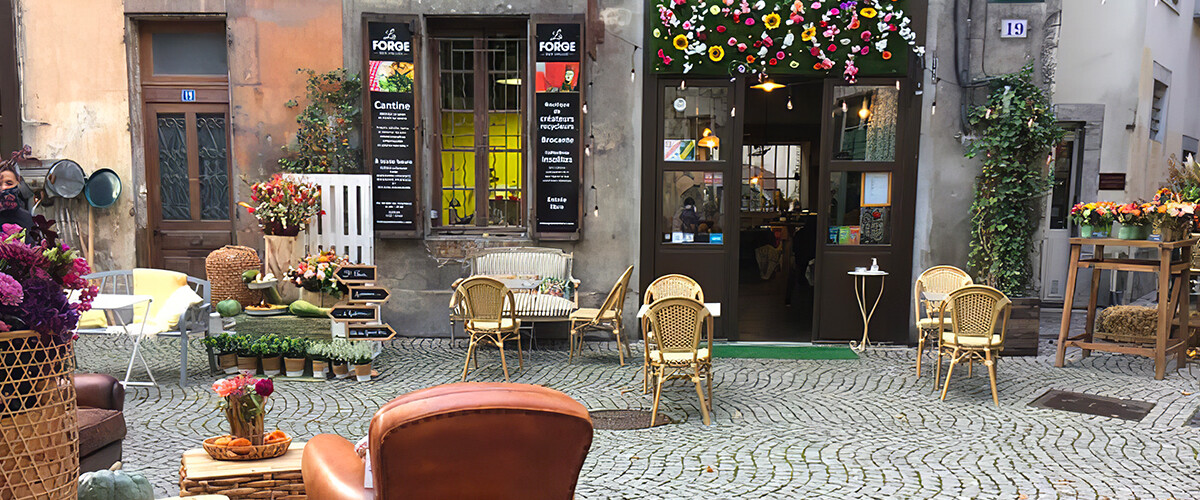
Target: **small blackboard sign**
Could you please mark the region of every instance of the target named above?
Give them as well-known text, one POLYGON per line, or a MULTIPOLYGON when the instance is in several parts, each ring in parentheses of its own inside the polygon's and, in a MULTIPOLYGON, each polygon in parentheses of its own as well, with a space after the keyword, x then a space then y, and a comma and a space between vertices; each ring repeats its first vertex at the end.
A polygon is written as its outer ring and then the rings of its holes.
POLYGON ((352 322, 365 322, 378 320, 378 309, 373 306, 338 304, 330 310, 329 315, 333 320, 352 322))
POLYGON ((347 336, 349 340, 372 340, 379 341, 390 340, 396 333, 391 326, 385 323, 383 324, 355 324, 347 325, 347 336))
POLYGON ((350 286, 348 301, 351 303, 385 303, 390 297, 390 291, 384 287, 374 286, 350 286))
POLYGON ((369 265, 344 265, 338 267, 335 271, 335 278, 340 282, 344 284, 356 284, 374 282, 376 279, 376 267, 369 265))

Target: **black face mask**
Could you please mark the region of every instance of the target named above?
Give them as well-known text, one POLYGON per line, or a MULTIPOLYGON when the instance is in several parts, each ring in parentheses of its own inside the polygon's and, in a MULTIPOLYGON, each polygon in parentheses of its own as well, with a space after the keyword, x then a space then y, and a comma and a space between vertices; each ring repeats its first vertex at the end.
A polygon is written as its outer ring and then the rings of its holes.
POLYGON ((14 187, 0 191, 0 211, 7 211, 15 209, 20 206, 19 187, 14 187))

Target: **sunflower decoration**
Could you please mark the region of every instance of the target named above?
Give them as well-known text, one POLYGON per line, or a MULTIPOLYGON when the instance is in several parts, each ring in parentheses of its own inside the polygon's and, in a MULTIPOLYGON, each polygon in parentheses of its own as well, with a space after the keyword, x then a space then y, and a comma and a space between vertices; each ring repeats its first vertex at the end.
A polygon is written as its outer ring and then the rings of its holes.
POLYGON ((801 40, 806 42, 812 40, 816 35, 816 27, 809 27, 802 32, 801 36, 801 40))
POLYGON ((688 40, 685 34, 679 34, 674 37, 673 42, 673 46, 678 50, 685 50, 688 46, 688 40))
POLYGON ((870 19, 875 17, 878 13, 874 8, 870 7, 866 7, 860 10, 860 14, 864 17, 870 19))
POLYGON ((773 12, 763 17, 763 22, 766 29, 771 30, 778 28, 781 22, 781 18, 779 14, 773 12))
POLYGON ((718 62, 722 60, 724 56, 724 51, 723 47, 717 45, 709 46, 708 52, 708 56, 710 60, 714 62, 718 62))

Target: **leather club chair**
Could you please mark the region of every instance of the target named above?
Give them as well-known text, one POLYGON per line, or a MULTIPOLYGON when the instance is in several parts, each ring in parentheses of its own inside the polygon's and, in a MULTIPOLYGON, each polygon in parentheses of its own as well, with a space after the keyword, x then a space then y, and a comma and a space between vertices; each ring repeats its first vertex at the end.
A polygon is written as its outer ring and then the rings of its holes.
POLYGON ((123 410, 125 391, 123 387, 114 377, 103 374, 81 374, 74 374, 77 402, 77 416, 80 462, 80 473, 89 472, 108 468, 114 463, 122 459, 122 441, 127 431, 123 410))
POLYGON ((302 471, 307 497, 325 500, 483 498, 494 499, 571 499, 594 433, 586 407, 561 392, 535 385, 500 383, 455 383, 419 390, 397 398, 383 406, 371 419, 368 438, 374 489, 364 489, 364 463, 355 453, 353 444, 338 435, 320 434, 306 444, 302 459, 302 471))

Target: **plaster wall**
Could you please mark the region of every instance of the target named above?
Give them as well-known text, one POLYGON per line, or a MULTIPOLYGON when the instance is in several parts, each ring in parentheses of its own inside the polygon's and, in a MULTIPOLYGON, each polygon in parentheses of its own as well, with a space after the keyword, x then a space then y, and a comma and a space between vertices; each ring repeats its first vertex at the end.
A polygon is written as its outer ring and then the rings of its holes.
MULTIPOLYGON (((87 0, 61 0, 55 1, 21 0, 16 3, 19 71, 21 84, 22 138, 36 156, 43 159, 69 158, 79 163, 87 174, 99 168, 111 168, 121 177, 124 194, 113 207, 94 210, 96 230, 93 269, 108 270, 134 267, 134 235, 132 166, 129 119, 129 89, 125 62, 126 43, 120 2, 95 2, 87 0)), ((86 233, 88 204, 81 197, 74 200, 55 200, 54 207, 41 207, 37 212, 59 221, 63 232, 64 211, 79 222, 81 233, 86 233)), ((78 246, 77 233, 72 226, 67 231, 71 246, 78 246)))
MULTIPOLYGON (((582 136, 594 135, 591 157, 583 157, 582 239, 575 242, 553 242, 491 236, 483 238, 427 235, 422 240, 376 239, 375 258, 384 282, 394 292, 384 311, 385 319, 413 334, 446 335, 450 332, 446 314, 452 281, 467 274, 464 266, 449 255, 480 245, 534 245, 560 248, 574 253, 574 276, 582 281, 580 302, 583 307, 598 307, 626 267, 636 263, 639 250, 640 187, 640 116, 642 66, 640 49, 634 55, 637 83, 630 82, 631 45, 615 38, 619 37, 642 46, 644 4, 633 0, 601 1, 599 17, 607 34, 596 49, 598 59, 585 62, 584 96, 589 108, 582 136), (598 205, 599 217, 593 215, 592 208, 598 205)), ((349 0, 342 3, 342 54, 345 67, 361 72, 362 13, 438 16, 477 15, 584 14, 588 3, 583 0, 550 2, 529 0, 489 3, 466 0, 349 0)), ((433 156, 428 139, 420 155, 426 213, 433 194, 431 187, 433 156)), ((640 299, 635 290, 627 295, 626 325, 634 325, 632 316, 640 299)), ((433 112, 432 99, 424 99, 421 108, 423 130, 433 112)), ((431 75, 420 75, 416 85, 429 88, 431 75)), ((538 327, 540 336, 564 325, 538 327)), ((636 270, 630 286, 635 288, 638 281, 636 270)))

